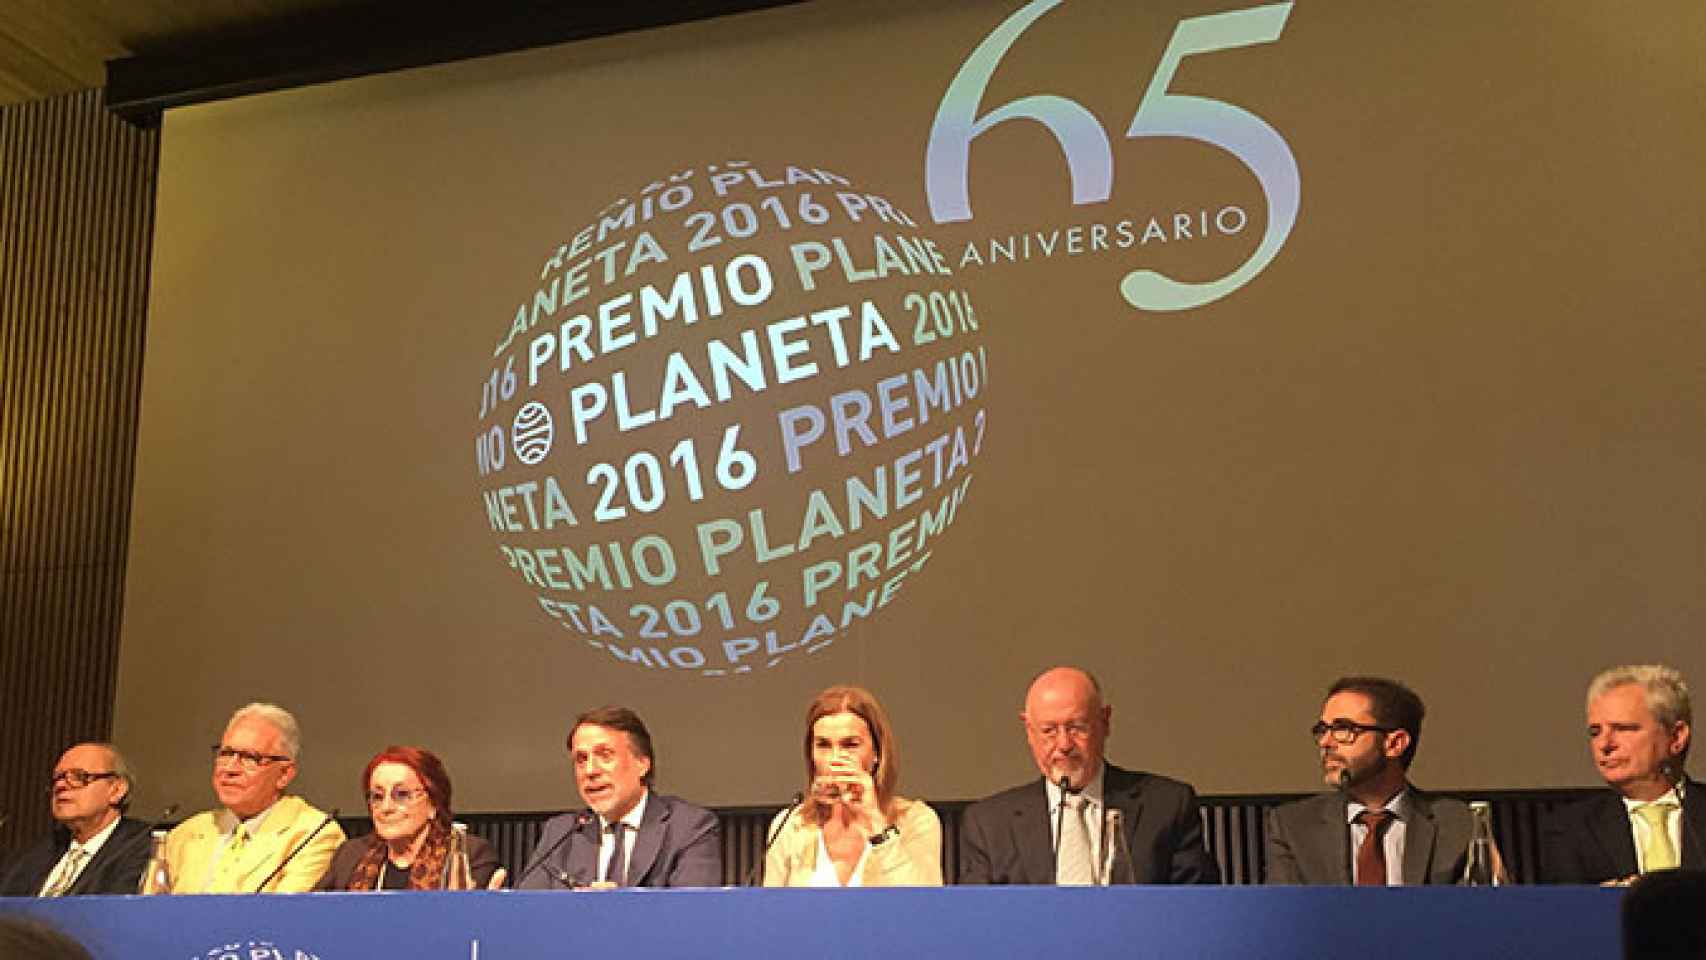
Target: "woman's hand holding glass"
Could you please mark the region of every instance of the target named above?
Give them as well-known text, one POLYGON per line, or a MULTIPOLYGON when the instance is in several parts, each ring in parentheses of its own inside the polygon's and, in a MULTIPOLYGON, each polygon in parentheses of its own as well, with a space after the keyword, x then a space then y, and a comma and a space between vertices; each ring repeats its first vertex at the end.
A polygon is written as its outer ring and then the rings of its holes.
POLYGON ((848 824, 860 828, 866 835, 874 835, 887 829, 889 825, 878 801, 877 792, 871 773, 850 756, 831 757, 821 766, 813 784, 813 796, 819 803, 844 810, 848 824))

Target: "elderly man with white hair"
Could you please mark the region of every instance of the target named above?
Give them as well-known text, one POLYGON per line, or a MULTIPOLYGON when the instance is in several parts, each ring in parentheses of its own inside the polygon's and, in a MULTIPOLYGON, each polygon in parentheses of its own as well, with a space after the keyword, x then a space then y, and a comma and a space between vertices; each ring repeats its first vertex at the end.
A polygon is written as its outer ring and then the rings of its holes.
POLYGON ((1678 670, 1662 665, 1626 665, 1605 670, 1591 681, 1587 695, 1587 732, 1595 768, 1611 790, 1559 810, 1548 818, 1542 838, 1542 880, 1554 883, 1626 883, 1644 874, 1683 867, 1706 868, 1706 784, 1687 779, 1685 766, 1690 744, 1692 709, 1688 687, 1678 670))
POLYGON ((301 799, 284 793, 296 774, 301 739, 297 722, 289 712, 272 704, 252 703, 235 711, 213 753, 213 788, 222 807, 193 816, 173 830, 166 841, 172 893, 219 893, 306 892, 312 890, 345 837, 337 822, 301 799))

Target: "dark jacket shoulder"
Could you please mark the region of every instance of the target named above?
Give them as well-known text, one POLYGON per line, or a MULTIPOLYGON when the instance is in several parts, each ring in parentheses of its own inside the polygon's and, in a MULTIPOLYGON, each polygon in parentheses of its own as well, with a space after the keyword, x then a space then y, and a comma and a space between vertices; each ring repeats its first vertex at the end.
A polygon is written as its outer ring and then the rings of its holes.
MULTIPOLYGON (((129 818, 120 818, 94 858, 86 865, 67 895, 120 895, 136 893, 151 852, 149 824, 129 818)), ((62 827, 56 827, 49 834, 23 852, 0 879, 0 896, 35 896, 70 845, 70 832, 62 827)))

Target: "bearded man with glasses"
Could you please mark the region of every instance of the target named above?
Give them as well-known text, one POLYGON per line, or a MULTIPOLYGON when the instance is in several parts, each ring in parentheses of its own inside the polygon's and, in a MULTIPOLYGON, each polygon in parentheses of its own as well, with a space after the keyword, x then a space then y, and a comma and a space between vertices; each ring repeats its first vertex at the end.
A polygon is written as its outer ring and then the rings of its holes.
POLYGON ((213 767, 212 783, 221 807, 192 817, 171 831, 166 844, 173 893, 307 892, 314 888, 346 834, 335 821, 300 798, 284 794, 296 775, 300 743, 299 725, 289 712, 272 704, 252 703, 235 711, 219 743, 212 747, 213 767))
POLYGON ((55 896, 96 894, 135 894, 149 853, 147 824, 123 816, 129 804, 133 781, 127 762, 110 743, 82 743, 69 748, 56 764, 47 790, 56 827, 50 835, 22 854, 0 880, 0 896, 55 896))
POLYGON ((1418 747, 1425 708, 1419 696, 1400 683, 1382 677, 1344 677, 1329 687, 1319 719, 1309 731, 1318 752, 1324 781, 1333 791, 1272 809, 1267 816, 1266 884, 1418 885, 1455 883, 1462 875, 1473 825, 1468 807, 1460 801, 1429 796, 1408 781, 1408 771, 1418 747))

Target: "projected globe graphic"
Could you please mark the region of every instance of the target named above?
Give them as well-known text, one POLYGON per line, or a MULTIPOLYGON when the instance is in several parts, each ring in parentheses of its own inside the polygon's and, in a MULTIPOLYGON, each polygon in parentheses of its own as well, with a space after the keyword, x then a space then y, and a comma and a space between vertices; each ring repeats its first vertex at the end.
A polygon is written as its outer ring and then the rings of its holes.
POLYGON ((929 561, 972 501, 972 477, 987 435, 985 319, 945 251, 898 204, 831 168, 728 160, 672 171, 572 223, 504 310, 482 386, 474 459, 483 515, 521 603, 593 654, 639 669, 727 677, 767 670, 853 637, 880 637, 884 613, 928 591, 929 561))

